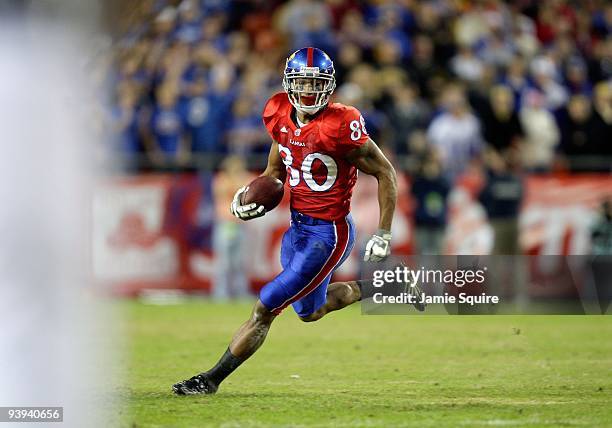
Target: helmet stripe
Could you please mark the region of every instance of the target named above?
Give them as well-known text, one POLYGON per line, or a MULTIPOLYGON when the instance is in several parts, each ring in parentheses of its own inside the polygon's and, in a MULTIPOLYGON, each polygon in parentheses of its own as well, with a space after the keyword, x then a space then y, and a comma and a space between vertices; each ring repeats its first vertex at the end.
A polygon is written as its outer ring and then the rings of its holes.
POLYGON ((307 65, 308 67, 312 67, 313 65, 313 53, 314 49, 312 47, 308 47, 307 50, 307 65))

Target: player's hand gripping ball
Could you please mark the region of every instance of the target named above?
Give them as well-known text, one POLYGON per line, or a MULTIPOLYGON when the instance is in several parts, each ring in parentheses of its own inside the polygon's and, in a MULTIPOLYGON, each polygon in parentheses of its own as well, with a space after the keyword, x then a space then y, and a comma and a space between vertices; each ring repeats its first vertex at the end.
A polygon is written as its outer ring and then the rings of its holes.
POLYGON ((234 196, 230 209, 233 215, 243 220, 248 220, 263 216, 267 212, 275 208, 281 202, 284 192, 283 183, 279 180, 273 177, 265 176, 260 176, 254 180, 248 185, 239 189, 234 196))
POLYGON ((376 262, 384 260, 391 252, 390 244, 391 238, 391 233, 384 230, 380 230, 372 236, 366 245, 364 257, 364 261, 369 261, 376 262))

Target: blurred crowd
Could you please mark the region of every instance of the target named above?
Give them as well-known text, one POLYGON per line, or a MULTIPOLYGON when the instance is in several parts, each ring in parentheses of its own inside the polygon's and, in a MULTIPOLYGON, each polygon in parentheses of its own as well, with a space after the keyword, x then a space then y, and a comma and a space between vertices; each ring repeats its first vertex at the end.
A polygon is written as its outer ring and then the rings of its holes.
MULTIPOLYGON (((134 168, 214 168, 222 156, 233 154, 256 159, 267 152, 270 141, 261 124, 261 113, 265 100, 280 89, 284 59, 294 50, 308 45, 322 48, 334 59, 338 84, 334 100, 360 108, 372 138, 392 156, 410 161, 397 163, 401 168, 416 171, 433 156, 450 182, 474 163, 501 157, 509 167, 536 172, 559 169, 609 171, 612 152, 612 4, 601 0, 520 0, 504 2, 497 0, 368 0, 292 0, 288 1, 232 0, 143 0, 126 3, 117 19, 118 35, 112 49, 112 117, 115 147, 134 168)), ((258 169, 257 161, 248 164, 258 169)))
MULTIPOLYGON (((219 212, 214 234, 215 252, 240 263, 242 226, 228 216, 225 208, 235 189, 252 173, 265 168, 270 142, 260 116, 267 98, 281 90, 284 61, 294 50, 311 45, 323 49, 334 59, 338 85, 332 100, 357 107, 363 114, 369 134, 401 170, 410 174, 416 249, 423 254, 442 254, 448 219, 450 191, 457 180, 473 172, 483 180, 477 196, 495 233, 492 254, 520 254, 518 216, 525 192, 523 174, 558 172, 610 172, 612 168, 612 3, 601 0, 268 0, 125 0, 111 19, 115 36, 107 58, 112 96, 110 122, 112 145, 128 171, 217 171, 213 186, 219 212)), ((245 278, 235 277, 236 266, 220 267, 218 284, 235 283, 234 291, 222 288, 220 296, 244 294, 245 278)), ((604 220, 592 237, 602 247, 609 248, 609 220, 604 220)))

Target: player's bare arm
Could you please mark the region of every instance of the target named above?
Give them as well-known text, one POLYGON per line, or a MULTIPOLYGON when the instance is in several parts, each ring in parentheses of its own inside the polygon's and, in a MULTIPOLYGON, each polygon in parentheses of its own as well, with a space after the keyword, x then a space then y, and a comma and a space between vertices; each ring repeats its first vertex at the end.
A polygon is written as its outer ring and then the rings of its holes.
POLYGON ((286 168, 283 163, 280 155, 278 146, 278 142, 274 141, 273 140, 268 157, 268 161, 267 166, 261 176, 268 176, 276 178, 283 182, 284 182, 287 174, 286 168))
POLYGON ((378 199, 380 212, 378 230, 376 234, 371 238, 366 247, 366 253, 363 260, 370 261, 378 261, 382 260, 388 256, 390 252, 391 228, 397 197, 397 178, 395 170, 390 162, 371 138, 366 143, 350 152, 347 156, 348 161, 364 173, 374 176, 378 182, 378 199))
POLYGON ((380 210, 379 229, 390 231, 397 198, 397 176, 395 170, 390 162, 371 138, 366 143, 360 147, 349 152, 347 159, 361 171, 367 174, 375 177, 378 181, 378 198, 380 210))

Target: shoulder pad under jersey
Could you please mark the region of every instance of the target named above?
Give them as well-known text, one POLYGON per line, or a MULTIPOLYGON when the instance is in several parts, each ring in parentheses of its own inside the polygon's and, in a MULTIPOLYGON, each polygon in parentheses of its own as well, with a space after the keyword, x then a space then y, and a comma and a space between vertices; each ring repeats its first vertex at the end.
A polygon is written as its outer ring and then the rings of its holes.
POLYGON ((282 113, 289 103, 286 93, 281 92, 272 96, 267 102, 264 108, 263 112, 262 117, 264 124, 270 133, 272 133, 275 126, 281 116, 279 113, 282 113))
POLYGON ((340 135, 341 129, 343 126, 343 119, 346 112, 347 107, 345 105, 338 103, 331 103, 327 108, 323 119, 320 128, 321 132, 328 137, 334 139, 338 139, 340 135))

